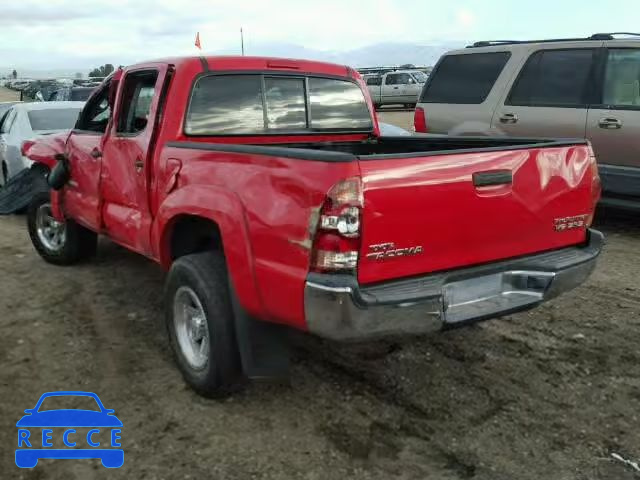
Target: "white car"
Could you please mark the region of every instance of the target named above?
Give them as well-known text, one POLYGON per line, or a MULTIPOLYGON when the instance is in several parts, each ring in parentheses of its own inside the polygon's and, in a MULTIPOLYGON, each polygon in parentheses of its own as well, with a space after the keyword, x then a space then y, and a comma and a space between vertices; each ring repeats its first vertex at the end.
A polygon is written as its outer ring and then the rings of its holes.
POLYGON ((29 167, 32 162, 22 156, 21 149, 23 142, 45 135, 72 129, 85 102, 45 102, 43 103, 21 103, 13 105, 0 119, 0 185, 4 185, 8 180, 24 169, 29 167))

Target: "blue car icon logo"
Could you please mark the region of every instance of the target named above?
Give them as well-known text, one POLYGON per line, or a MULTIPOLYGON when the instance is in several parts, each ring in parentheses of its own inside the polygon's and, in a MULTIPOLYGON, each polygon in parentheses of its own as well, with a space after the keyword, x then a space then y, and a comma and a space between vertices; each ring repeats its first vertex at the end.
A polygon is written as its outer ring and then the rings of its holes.
POLYGON ((91 392, 73 391, 47 392, 41 396, 34 408, 25 410, 26 414, 17 422, 18 432, 18 447, 15 452, 15 464, 21 468, 34 468, 40 459, 100 459, 105 468, 120 468, 124 461, 124 453, 120 443, 122 422, 114 415, 114 410, 105 408, 97 395, 91 392), (53 403, 51 399, 59 401, 59 397, 66 397, 76 401, 80 400, 97 406, 92 410, 75 408, 61 409, 47 409, 42 402, 53 403), (54 442, 61 444, 54 448, 54 442))

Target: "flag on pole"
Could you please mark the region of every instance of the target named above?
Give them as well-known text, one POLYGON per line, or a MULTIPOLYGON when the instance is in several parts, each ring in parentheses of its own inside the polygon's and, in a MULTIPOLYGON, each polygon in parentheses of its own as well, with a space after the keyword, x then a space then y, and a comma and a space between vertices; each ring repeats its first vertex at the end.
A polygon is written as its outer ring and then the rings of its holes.
POLYGON ((201 45, 200 41, 199 32, 197 32, 195 40, 195 46, 199 49, 201 50, 201 45))

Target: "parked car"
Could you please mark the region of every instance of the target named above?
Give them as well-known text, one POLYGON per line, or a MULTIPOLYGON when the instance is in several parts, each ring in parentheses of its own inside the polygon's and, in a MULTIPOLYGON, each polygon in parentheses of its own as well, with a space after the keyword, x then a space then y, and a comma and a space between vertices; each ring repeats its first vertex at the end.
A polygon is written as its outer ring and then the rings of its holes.
POLYGON ((0 120, 8 110, 14 105, 20 102, 14 101, 10 101, 12 102, 0 102, 0 120))
POLYGON ((417 101, 423 86, 428 78, 424 72, 416 70, 399 70, 379 75, 365 75, 365 80, 371 96, 376 107, 393 104, 402 104, 407 107, 413 107, 417 101))
POLYGON ((0 184, 4 185, 7 181, 19 172, 30 166, 32 162, 22 155, 21 149, 24 142, 31 141, 42 136, 73 128, 84 103, 80 102, 49 102, 45 103, 18 103, 6 112, 0 121, 0 184))
POLYGON ((28 227, 35 250, 49 263, 65 265, 88 259, 95 253, 98 233, 159 263, 169 270, 164 292, 166 324, 178 366, 187 382, 202 395, 224 395, 248 377, 271 375, 278 365, 282 325, 341 341, 424 333, 530 308, 582 283, 593 269, 602 245, 602 234, 589 229, 600 190, 594 156, 586 140, 537 140, 498 138, 382 137, 367 89, 359 74, 348 67, 312 61, 249 57, 189 57, 143 63, 119 70, 88 100, 73 131, 38 140, 26 152, 31 159, 53 167, 48 178, 54 194, 40 194, 29 207, 28 227))
POLYGON ((63 87, 53 91, 46 100, 48 101, 86 101, 95 89, 94 87, 68 87, 63 87))
POLYGON ((414 123, 416 132, 447 133, 453 135, 491 135, 588 138, 598 159, 603 188, 603 203, 640 209, 640 38, 619 38, 620 34, 597 34, 584 39, 519 42, 478 42, 466 49, 449 52, 441 58, 425 86, 415 112, 414 123))

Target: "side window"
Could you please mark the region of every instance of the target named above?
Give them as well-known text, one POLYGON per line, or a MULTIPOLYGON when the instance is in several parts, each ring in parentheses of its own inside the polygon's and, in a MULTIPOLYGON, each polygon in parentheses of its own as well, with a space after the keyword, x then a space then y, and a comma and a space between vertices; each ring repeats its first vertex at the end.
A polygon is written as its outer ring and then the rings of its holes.
POLYGON ((381 85, 382 82, 382 78, 380 77, 368 77, 366 81, 367 85, 374 85, 376 86, 381 85))
POLYGON ((155 86, 158 75, 158 71, 147 71, 145 72, 136 72, 127 74, 124 80, 122 98, 122 107, 119 114, 117 132, 119 133, 134 134, 144 131, 149 121, 150 110, 155 91, 155 86))
POLYGON ((603 94, 602 103, 610 107, 623 106, 640 106, 640 49, 610 49, 608 53, 603 90, 603 94))
POLYGON ((430 76, 423 91, 420 101, 424 103, 478 104, 483 103, 493 88, 495 83, 510 57, 510 52, 494 52, 490 53, 475 53, 448 55, 443 57, 430 76))
POLYGON ((386 85, 390 85, 399 84, 399 75, 397 74, 388 74, 386 78, 385 83, 386 85))
POLYGON ((0 133, 5 134, 10 132, 11 128, 12 127, 16 117, 16 112, 14 109, 10 109, 5 115, 3 119, 2 124, 0 131, 0 133))
POLYGON ((530 56, 515 83, 505 103, 509 105, 531 106, 572 107, 586 106, 588 90, 594 61, 595 49, 574 49, 572 50, 547 50, 539 51, 530 56))
POLYGON ((100 92, 93 96, 85 106, 76 125, 77 130, 90 131, 101 133, 105 132, 109 121, 111 112, 108 102, 108 95, 109 87, 107 83, 100 92))
POLYGON ((406 73, 400 73, 402 74, 398 74, 398 83, 401 84, 413 84, 417 82, 415 80, 410 74, 406 73))

